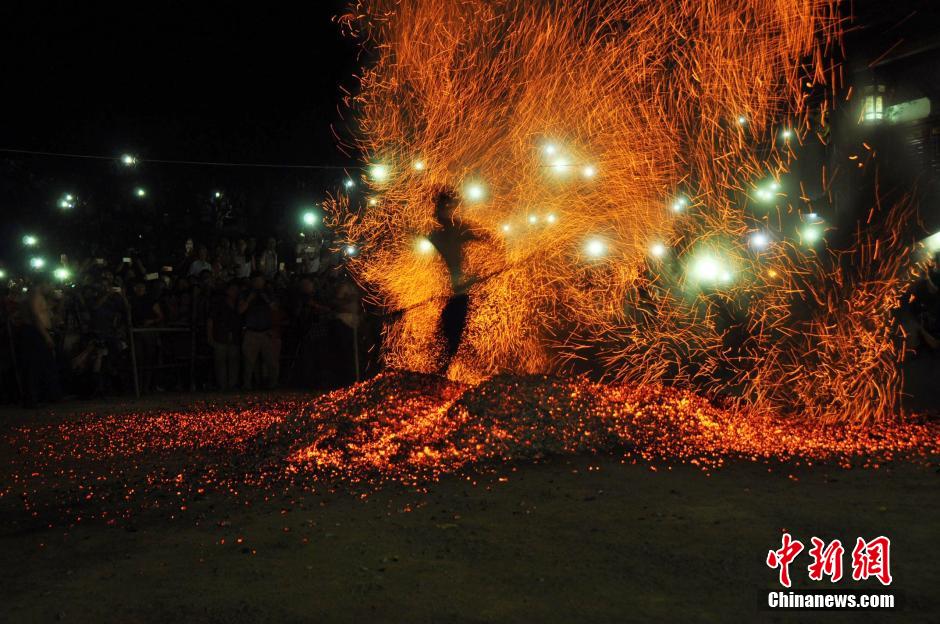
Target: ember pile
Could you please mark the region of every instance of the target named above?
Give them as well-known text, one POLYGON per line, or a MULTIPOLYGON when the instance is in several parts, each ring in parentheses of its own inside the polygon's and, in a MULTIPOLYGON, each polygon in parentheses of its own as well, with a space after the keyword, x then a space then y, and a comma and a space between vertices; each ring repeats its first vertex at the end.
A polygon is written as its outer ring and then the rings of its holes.
MULTIPOLYGON (((898 456, 930 456, 940 449, 940 426, 909 420, 866 427, 814 423, 786 418, 753 417, 719 408, 693 392, 654 385, 599 384, 581 379, 565 379, 542 376, 496 376, 474 386, 464 386, 436 376, 391 371, 345 392, 329 395, 313 403, 298 419, 290 421, 286 428, 306 437, 286 454, 293 471, 315 473, 325 470, 359 479, 384 478, 418 482, 477 463, 537 458, 553 454, 614 453, 651 462, 689 462, 707 469, 721 465, 726 459, 832 461, 846 467, 856 464, 875 467, 898 456)), ((288 438, 299 442, 299 434, 288 438)))
POLYGON ((60 424, 16 428, 6 438, 14 450, 2 490, 3 507, 23 507, 37 518, 52 508, 75 518, 84 513, 107 519, 126 517, 139 508, 159 508, 184 513, 191 501, 209 492, 256 493, 263 498, 295 488, 314 489, 325 483, 371 488, 386 480, 418 485, 470 467, 562 454, 605 453, 653 463, 692 463, 710 471, 732 457, 756 461, 822 461, 874 467, 897 458, 928 458, 940 451, 940 425, 906 420, 863 428, 812 424, 791 419, 755 418, 721 409, 691 392, 655 386, 610 385, 541 376, 496 376, 473 387, 436 376, 390 370, 367 382, 310 400, 252 399, 241 405, 206 405, 185 411, 131 414, 103 417, 93 415, 60 424))

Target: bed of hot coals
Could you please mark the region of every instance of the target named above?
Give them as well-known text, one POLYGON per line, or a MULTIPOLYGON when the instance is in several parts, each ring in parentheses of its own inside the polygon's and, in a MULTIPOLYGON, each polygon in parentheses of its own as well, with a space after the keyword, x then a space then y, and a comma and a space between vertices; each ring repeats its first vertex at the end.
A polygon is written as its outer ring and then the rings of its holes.
POLYGON ((391 481, 419 487, 447 474, 563 454, 604 453, 659 466, 690 462, 710 472, 730 459, 811 465, 818 462, 875 469, 894 460, 934 461, 940 449, 940 423, 916 418, 869 426, 822 425, 790 418, 749 417, 719 408, 691 392, 655 386, 603 385, 579 379, 498 376, 471 387, 434 376, 392 371, 352 387, 310 399, 254 398, 195 404, 183 410, 81 416, 55 424, 16 427, 8 431, 0 503, 4 514, 28 514, 37 522, 101 520, 119 523, 146 509, 158 509, 175 516, 206 495, 219 493, 256 501, 315 489, 345 487, 365 491, 391 481))

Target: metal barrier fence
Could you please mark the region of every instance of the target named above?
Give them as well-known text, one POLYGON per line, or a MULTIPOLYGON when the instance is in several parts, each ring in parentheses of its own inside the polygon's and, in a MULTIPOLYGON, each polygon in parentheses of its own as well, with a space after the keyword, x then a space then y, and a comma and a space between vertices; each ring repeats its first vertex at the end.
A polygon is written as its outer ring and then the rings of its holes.
MULTIPOLYGON (((129 300, 122 295, 123 325, 118 332, 126 335, 129 354, 130 374, 135 397, 139 398, 142 394, 142 375, 159 371, 186 370, 186 385, 191 392, 197 389, 197 363, 201 360, 212 361, 212 356, 199 353, 203 345, 198 334, 205 331, 206 326, 200 322, 200 313, 208 310, 208 298, 198 297, 198 293, 195 289, 192 294, 192 310, 188 325, 153 327, 135 327, 129 300), (138 338, 153 337, 158 345, 158 354, 165 354, 164 339, 172 336, 186 337, 188 346, 186 355, 171 362, 157 360, 142 362, 138 347, 138 338)), ((19 359, 16 329, 11 318, 7 318, 5 325, 16 386, 20 397, 24 397, 25 385, 19 359)), ((362 377, 360 332, 358 327, 350 327, 353 371, 357 383, 362 377)), ((279 355, 280 370, 287 370, 292 377, 300 349, 299 340, 297 347, 293 352, 285 353, 283 348, 279 355)))

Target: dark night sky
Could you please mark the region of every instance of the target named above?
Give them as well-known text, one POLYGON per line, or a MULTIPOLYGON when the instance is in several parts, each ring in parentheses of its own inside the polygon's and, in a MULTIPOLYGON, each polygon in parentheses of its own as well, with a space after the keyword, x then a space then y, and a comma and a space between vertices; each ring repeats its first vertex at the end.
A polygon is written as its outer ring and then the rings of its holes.
POLYGON ((132 148, 164 158, 333 162, 339 158, 329 126, 338 120, 339 84, 352 85, 356 63, 354 42, 343 38, 331 18, 342 11, 343 3, 318 0, 299 3, 134 2, 111 6, 95 2, 63 2, 41 11, 34 2, 4 2, 0 11, 0 38, 4 49, 1 58, 5 105, 13 110, 3 120, 3 146, 109 154, 132 148))
MULTIPOLYGON (((356 42, 342 36, 333 18, 344 11, 345 3, 338 0, 263 3, 142 1, 113 4, 95 1, 46 3, 8 0, 0 3, 0 148, 110 155, 132 152, 144 158, 218 161, 356 165, 356 156, 341 153, 331 126, 342 136, 350 136, 350 129, 340 116, 342 86, 353 91, 359 62, 356 42)), ((243 205, 264 228, 289 230, 299 206, 320 199, 344 177, 342 171, 240 169, 147 164, 129 172, 110 162, 0 154, 0 260, 22 255, 17 241, 26 231, 38 233, 61 247, 69 237, 97 234, 83 210, 64 216, 55 204, 65 191, 78 193, 90 208, 125 205, 122 219, 171 218, 192 213, 209 192, 220 188, 243 205), (134 186, 145 185, 150 195, 145 203, 130 200, 134 186)), ((920 30, 934 32, 939 20, 935 6, 912 0, 885 2, 854 0, 858 28, 847 37, 850 65, 864 66, 900 39, 914 46, 920 30)))
MULTIPOLYGON (((340 116, 341 86, 354 90, 358 63, 356 43, 343 35, 332 18, 344 11, 344 2, 325 0, 269 3, 199 2, 132 2, 114 5, 96 2, 35 3, 9 0, 0 4, 0 79, 1 83, 0 148, 110 155, 133 152, 142 158, 345 165, 357 162, 339 150, 331 126, 343 137, 350 131, 340 116)), ((153 190, 151 203, 171 212, 195 192, 220 187, 238 194, 242 202, 286 206, 315 198, 344 175, 339 171, 233 169, 147 164, 131 174, 108 162, 0 154, 0 208, 4 217, 0 232, 0 256, 26 229, 48 227, 60 193, 71 190, 100 205, 139 183, 153 190)))

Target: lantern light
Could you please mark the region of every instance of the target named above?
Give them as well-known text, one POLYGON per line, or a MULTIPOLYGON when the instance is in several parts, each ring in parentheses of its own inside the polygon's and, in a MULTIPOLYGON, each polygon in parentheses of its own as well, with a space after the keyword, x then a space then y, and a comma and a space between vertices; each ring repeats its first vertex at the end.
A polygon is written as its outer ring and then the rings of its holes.
POLYGON ((801 230, 801 237, 803 242, 808 245, 812 245, 819 241, 822 237, 822 233, 819 227, 815 225, 808 225, 801 230))
POLYGON ((370 174, 373 179, 378 182, 382 182, 387 180, 389 176, 389 168, 385 165, 380 163, 378 164, 373 164, 370 168, 370 174))
POLYGON ((419 252, 423 254, 427 254, 431 253, 434 249, 434 245, 430 240, 425 237, 420 237, 417 241, 417 248, 419 252))
POLYGON ((467 198, 473 201, 478 201, 482 200, 485 196, 485 191, 482 185, 478 183, 471 183, 466 189, 466 194, 467 198))
POLYGON ((591 238, 586 244, 585 250, 589 256, 596 258, 600 257, 606 254, 607 250, 607 244, 602 240, 598 238, 591 238))
POLYGON ((305 224, 309 226, 312 226, 317 224, 319 220, 319 216, 315 212, 311 211, 305 211, 302 216, 302 219, 305 224))

